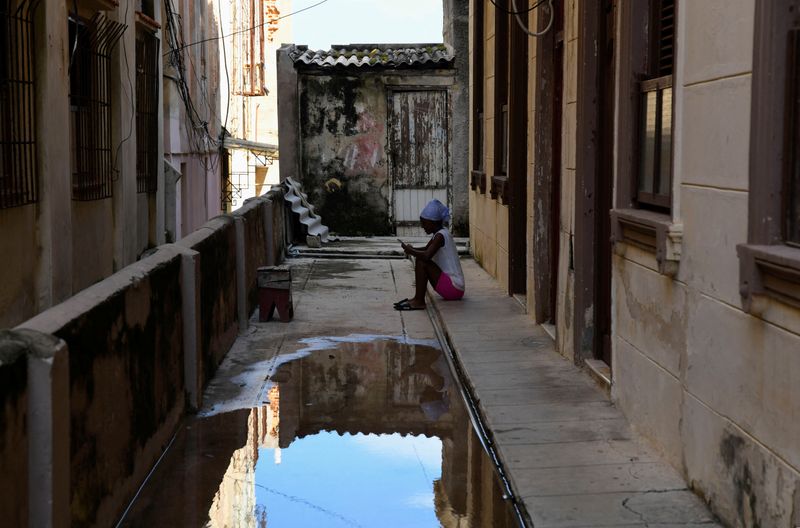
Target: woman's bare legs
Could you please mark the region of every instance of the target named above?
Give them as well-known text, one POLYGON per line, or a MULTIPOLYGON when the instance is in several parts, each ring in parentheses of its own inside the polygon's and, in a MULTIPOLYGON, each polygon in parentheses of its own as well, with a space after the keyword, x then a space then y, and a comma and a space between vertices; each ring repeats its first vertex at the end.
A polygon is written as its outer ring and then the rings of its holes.
POLYGON ((431 261, 427 261, 417 258, 415 261, 415 296, 409 300, 409 304, 415 308, 423 307, 426 305, 425 298, 428 283, 435 287, 440 277, 442 272, 438 265, 431 261))

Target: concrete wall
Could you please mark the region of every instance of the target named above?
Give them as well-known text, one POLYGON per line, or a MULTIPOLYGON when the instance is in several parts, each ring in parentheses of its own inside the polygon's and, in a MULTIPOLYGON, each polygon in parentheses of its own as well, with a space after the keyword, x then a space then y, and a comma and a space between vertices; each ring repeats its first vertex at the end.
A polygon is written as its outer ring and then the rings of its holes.
MULTIPOLYGON (((743 310, 736 244, 747 243, 748 227, 751 90, 755 0, 732 3, 719 0, 680 3, 674 97, 673 206, 668 220, 683 231, 677 275, 661 274, 654 253, 618 242, 613 260, 612 396, 638 431, 647 436, 723 520, 731 526, 796 526, 800 520, 800 394, 797 381, 800 365, 800 309, 766 298, 763 313, 754 317, 743 310)), ((580 68, 578 58, 580 2, 565 1, 565 38, 560 237, 556 325, 557 348, 565 357, 573 358, 574 271, 570 268, 576 212, 577 91, 580 68)), ((490 198, 488 193, 470 192, 470 230, 475 259, 503 285, 507 286, 507 208, 490 198)), ((486 1, 486 78, 470 82, 484 82, 486 120, 485 163, 488 178, 493 167, 494 7, 486 1)), ((529 92, 530 97, 528 203, 534 203, 535 136, 535 122, 537 39, 530 39, 529 92)), ((533 245, 528 243, 528 308, 533 311, 533 245)), ((533 240, 536 229, 548 225, 548 219, 528 216, 527 240, 533 240)), ((543 10, 531 12, 528 25, 535 28, 543 10)), ((623 178, 616 166, 615 182, 623 178)))
MULTIPOLYGON (((0 211, 0 227, 5 235, 0 245, 5 261, 6 279, 0 289, 0 327, 14 326, 135 261, 148 249, 165 242, 165 201, 163 171, 157 171, 158 191, 153 194, 138 194, 136 187, 135 91, 131 89, 136 77, 135 42, 137 31, 152 31, 160 40, 162 31, 153 27, 146 29, 138 22, 133 1, 105 11, 108 18, 127 25, 127 29, 111 52, 109 72, 111 126, 109 131, 113 168, 112 198, 81 202, 72 199, 71 141, 70 137, 68 16, 76 6, 81 16, 91 18, 99 3, 80 0, 74 5, 57 0, 43 0, 35 12, 35 80, 36 162, 39 190, 37 203, 0 211)), ((207 202, 207 189, 198 194, 201 199, 184 209, 194 212, 207 202)), ((163 2, 155 2, 155 22, 161 24, 163 2)), ((164 156, 160 131, 158 157, 164 156)), ((219 112, 215 104, 209 121, 219 123, 212 113, 219 112)), ((216 180, 217 198, 209 203, 218 203, 219 184, 216 180)), ((193 16, 205 16, 202 11, 192 11, 193 16)), ((195 98, 205 93, 195 88, 195 98)), ((197 226, 209 217, 205 214, 197 226)), ((194 28, 198 24, 185 20, 194 28)))
POLYGON ((0 507, 25 525, 26 511, 43 510, 40 471, 50 468, 51 494, 63 496, 61 522, 75 526, 109 526, 116 522, 168 442, 186 409, 199 406, 203 388, 255 308, 255 268, 282 260, 286 214, 281 189, 249 201, 237 214, 218 217, 178 244, 161 245, 156 252, 23 323, 18 331, 0 333, 0 382, 0 406, 4 414, 0 426, 0 466, 3 477, 12 479, 19 493, 2 497, 0 507), (24 361, 27 340, 20 346, 18 334, 42 332, 45 349, 64 357, 63 374, 52 375, 53 359, 44 362, 52 368, 44 374, 24 361), (42 394, 59 394, 48 403, 51 424, 63 424, 56 435, 41 434, 42 394), (35 492, 25 492, 27 474, 36 475, 35 492), (50 459, 42 461, 41 453, 51 453, 50 459))
MULTIPOLYGON (((290 176, 301 180, 312 204, 333 232, 350 235, 383 235, 393 233, 391 191, 387 146, 387 96, 392 87, 440 88, 447 87, 451 117, 455 110, 466 111, 465 91, 457 86, 456 73, 453 69, 441 70, 393 70, 376 68, 342 69, 333 72, 301 66, 297 70, 288 56, 288 46, 278 50, 279 111, 281 138, 282 178, 290 176), (342 183, 341 187, 324 185, 333 179, 342 183)), ((466 162, 463 148, 458 156, 450 146, 450 175, 453 193, 462 192, 462 198, 454 197, 454 220, 464 226, 466 184, 455 180, 466 178, 466 162)), ((459 127, 448 124, 450 137, 466 145, 466 123, 461 116, 458 120, 459 127)))
POLYGON ((614 397, 639 430, 652 439, 730 526, 795 526, 800 520, 800 395, 797 382, 800 369, 800 311, 772 300, 760 318, 744 313, 739 292, 739 265, 735 245, 747 242, 752 57, 755 0, 732 3, 716 0, 680 4, 675 104, 674 196, 673 221, 683 224, 684 233, 681 258, 676 278, 660 275, 653 255, 628 246, 614 261, 614 397))
POLYGON ((387 104, 385 87, 379 75, 370 74, 352 75, 300 75, 300 90, 301 180, 310 200, 332 231, 350 235, 379 235, 391 233, 388 170, 386 147, 387 104), (325 183, 333 178, 341 181, 343 186, 340 191, 327 192, 325 183))

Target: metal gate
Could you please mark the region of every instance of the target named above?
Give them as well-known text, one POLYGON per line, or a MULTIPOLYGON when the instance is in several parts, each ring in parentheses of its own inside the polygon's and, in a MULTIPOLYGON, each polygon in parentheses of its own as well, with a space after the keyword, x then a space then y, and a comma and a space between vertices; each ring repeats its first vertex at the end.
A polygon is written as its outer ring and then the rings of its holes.
POLYGON ((392 90, 389 95, 389 144, 390 178, 392 189, 392 208, 396 233, 400 236, 414 236, 425 235, 419 224, 419 213, 429 200, 436 198, 450 207, 448 108, 447 91, 442 89, 415 89, 411 90, 392 90))

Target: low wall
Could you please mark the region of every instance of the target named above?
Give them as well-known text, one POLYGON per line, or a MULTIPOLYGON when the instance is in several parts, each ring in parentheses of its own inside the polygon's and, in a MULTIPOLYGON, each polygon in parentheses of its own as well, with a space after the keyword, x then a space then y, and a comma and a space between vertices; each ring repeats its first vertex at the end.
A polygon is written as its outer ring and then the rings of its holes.
POLYGON ((53 420, 65 423, 60 437, 37 435, 50 441, 35 451, 54 452, 53 445, 68 446, 60 456, 39 466, 66 466, 64 483, 54 485, 66 498, 65 526, 106 526, 115 524, 171 438, 187 408, 198 407, 203 388, 235 340, 242 320, 246 322, 255 305, 256 268, 281 260, 285 246, 283 192, 276 189, 267 196, 253 199, 239 213, 217 217, 177 243, 160 246, 154 253, 29 320, 13 331, 0 334, 0 486, 11 491, 0 497, 0 515, 14 526, 37 525, 28 515, 41 506, 41 495, 24 492, 33 461, 27 441, 35 439, 30 418, 31 395, 52 394, 55 381, 45 376, 30 382, 30 363, 15 335, 35 331, 52 340, 51 349, 63 346, 65 359, 62 410, 52 407, 53 420), (35 503, 28 504, 28 497, 36 497, 35 503))
POLYGON ((28 497, 26 492, 29 480, 27 460, 28 454, 28 445, 26 425, 27 417, 27 360, 24 347, 7 332, 0 336, 0 408, 0 487, 3 491, 0 495, 0 510, 4 522, 11 526, 28 526, 28 497))
POLYGON ((233 218, 228 214, 212 219, 196 231, 179 241, 177 245, 196 251, 200 255, 199 262, 200 302, 198 320, 200 331, 199 351, 201 358, 199 375, 203 385, 211 378, 237 336, 238 328, 236 277, 236 234, 233 218))
POLYGON ((164 249, 126 268, 23 324, 27 328, 54 335, 64 340, 69 348, 71 497, 70 506, 73 526, 110 525, 116 520, 117 506, 131 497, 165 446, 184 409, 184 392, 180 272, 181 254, 173 249, 164 249))

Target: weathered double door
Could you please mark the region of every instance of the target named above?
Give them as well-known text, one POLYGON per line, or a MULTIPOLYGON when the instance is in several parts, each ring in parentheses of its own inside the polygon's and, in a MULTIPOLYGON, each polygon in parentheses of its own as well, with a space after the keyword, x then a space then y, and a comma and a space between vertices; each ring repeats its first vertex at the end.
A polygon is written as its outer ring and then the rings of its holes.
POLYGON ((396 233, 400 236, 414 236, 425 235, 419 224, 419 213, 429 200, 436 198, 449 207, 451 203, 449 152, 450 146, 448 124, 448 95, 446 89, 394 89, 389 92, 388 132, 389 162, 392 211, 396 233))

